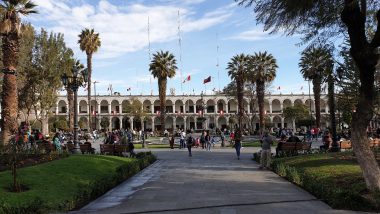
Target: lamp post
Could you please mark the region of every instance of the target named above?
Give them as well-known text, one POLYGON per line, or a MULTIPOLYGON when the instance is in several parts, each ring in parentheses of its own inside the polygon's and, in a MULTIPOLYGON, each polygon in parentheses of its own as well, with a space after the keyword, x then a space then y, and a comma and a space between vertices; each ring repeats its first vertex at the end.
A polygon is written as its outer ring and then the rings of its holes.
POLYGON ((96 87, 96 83, 100 83, 97 81, 95 81, 93 82, 94 86, 95 100, 95 106, 96 104, 94 112, 95 114, 95 130, 97 130, 97 122, 98 124, 97 118, 97 114, 98 116, 97 111, 97 106, 98 108, 97 100, 96 87))
POLYGON ((147 119, 148 118, 144 117, 143 122, 143 126, 142 139, 143 145, 142 143, 142 148, 146 148, 145 140, 146 136, 146 127, 147 119))
POLYGON ((73 153, 78 154, 80 153, 80 149, 78 139, 78 128, 79 130, 78 123, 78 115, 77 110, 78 112, 77 99, 77 92, 79 87, 84 86, 85 86, 85 84, 88 80, 88 72, 87 68, 82 68, 79 66, 73 66, 72 71, 72 76, 66 75, 68 74, 64 74, 61 76, 61 80, 63 84, 66 88, 70 88, 74 93, 74 146, 73 153))
POLYGON ((309 103, 310 117, 310 131, 312 127, 312 105, 311 98, 310 83, 310 78, 308 81, 309 95, 309 103))

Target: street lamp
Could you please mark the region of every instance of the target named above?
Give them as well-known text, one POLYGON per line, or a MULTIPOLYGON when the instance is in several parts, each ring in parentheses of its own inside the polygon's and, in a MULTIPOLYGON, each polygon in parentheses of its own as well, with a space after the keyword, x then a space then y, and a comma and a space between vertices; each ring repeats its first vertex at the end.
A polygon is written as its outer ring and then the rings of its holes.
MULTIPOLYGON (((95 117, 95 130, 97 130, 97 122, 98 124, 97 118, 98 114, 97 113, 97 106, 98 108, 97 100, 96 87, 96 83, 100 83, 98 81, 94 81, 93 83, 94 85, 95 101, 95 111, 94 109, 95 117)), ((90 105, 91 107, 91 102, 90 105)))
POLYGON ((77 99, 77 92, 79 87, 84 86, 85 86, 85 84, 88 80, 88 72, 87 68, 82 68, 78 66, 73 66, 72 71, 72 76, 66 75, 68 74, 64 74, 61 76, 61 80, 66 89, 70 88, 74 93, 74 148, 73 153, 79 154, 80 152, 80 148, 78 140, 78 117, 77 110, 78 112, 77 99))
POLYGON ((147 119, 148 118, 144 117, 143 122, 143 128, 142 137, 143 145, 142 143, 142 148, 146 148, 145 140, 146 136, 146 127, 147 119))

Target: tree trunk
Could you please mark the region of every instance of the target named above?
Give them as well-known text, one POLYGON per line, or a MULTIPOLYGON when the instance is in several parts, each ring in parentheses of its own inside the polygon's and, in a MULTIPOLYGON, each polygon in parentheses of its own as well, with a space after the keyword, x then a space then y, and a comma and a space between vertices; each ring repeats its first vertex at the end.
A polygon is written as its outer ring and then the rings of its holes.
POLYGON ((336 110, 335 105, 335 101, 334 82, 334 78, 332 74, 329 74, 328 79, 328 98, 330 113, 331 130, 332 136, 332 141, 333 139, 332 146, 332 151, 335 152, 339 151, 339 146, 337 143, 336 123, 336 118, 335 114, 336 110))
POLYGON ((239 129, 241 129, 243 115, 244 113, 243 93, 243 76, 242 71, 239 71, 236 82, 237 86, 237 91, 238 109, 238 119, 239 129))
POLYGON ((39 120, 41 124, 42 134, 45 136, 49 134, 49 128, 48 117, 46 116, 41 116, 41 119, 39 120))
MULTIPOLYGON (((321 84, 322 82, 321 77, 317 77, 312 80, 313 84, 313 89, 314 97, 315 107, 316 125, 317 128, 320 128, 320 121, 321 117, 320 112, 320 104, 321 88, 321 84)), ((311 103, 311 100, 310 101, 311 103)))
MULTIPOLYGON (((353 113, 352 126, 351 132, 352 136, 351 141, 359 164, 363 172, 363 176, 367 186, 372 191, 380 189, 380 172, 379 167, 374 155, 370 149, 366 131, 368 125, 373 115, 373 108, 376 95, 374 85, 374 76, 376 69, 376 65, 379 59, 379 55, 376 50, 380 44, 380 40, 379 36, 373 38, 378 41, 372 41, 370 45, 367 40, 365 29, 365 18, 366 14, 361 11, 358 1, 350 0, 345 0, 345 5, 341 15, 343 21, 347 28, 350 40, 351 47, 350 52, 358 68, 360 80, 359 94, 359 98, 355 113, 353 113)), ((380 25, 380 10, 377 14, 378 25, 380 25)), ((379 34, 380 27, 378 26, 375 36, 379 34)))
POLYGON ((262 132, 264 128, 264 122, 265 118, 264 108, 265 84, 263 81, 257 81, 256 84, 256 88, 257 96, 259 111, 259 120, 260 132, 262 135, 262 132))
POLYGON ((165 123, 166 105, 166 92, 167 80, 168 79, 159 77, 158 80, 159 93, 160 103, 160 114, 161 129, 160 131, 162 135, 165 128, 165 123))
MULTIPOLYGON (((92 54, 87 54, 87 60, 88 78, 87 86, 88 98, 88 116, 89 114, 88 120, 88 124, 89 130, 92 130, 91 115, 91 92, 92 74, 92 54)), ((96 112, 96 109, 95 110, 96 112)))
POLYGON ((0 145, 4 145, 8 144, 10 139, 11 135, 17 132, 18 126, 17 118, 18 112, 18 98, 17 81, 17 77, 15 73, 17 68, 18 63, 19 51, 19 38, 17 33, 9 33, 8 35, 4 35, 2 38, 3 64, 5 72, 3 77, 2 96, 2 100, 1 104, 2 110, 1 115, 3 120, 1 124, 2 132, 0 145))
POLYGON ((69 129, 72 133, 74 129, 74 110, 73 91, 69 88, 65 89, 67 90, 67 96, 69 108, 69 129))

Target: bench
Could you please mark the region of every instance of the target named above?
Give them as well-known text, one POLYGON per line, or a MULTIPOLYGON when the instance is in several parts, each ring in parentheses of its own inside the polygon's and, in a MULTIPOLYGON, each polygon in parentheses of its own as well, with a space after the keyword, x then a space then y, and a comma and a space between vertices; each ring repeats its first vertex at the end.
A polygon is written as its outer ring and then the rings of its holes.
POLYGON ((73 152, 74 148, 74 144, 72 143, 67 143, 66 145, 65 143, 65 148, 67 152, 73 152))
POLYGON ((122 144, 115 144, 114 147, 114 155, 123 156, 123 153, 129 152, 129 150, 128 145, 122 144))
POLYGON ((340 141, 340 149, 343 150, 341 149, 348 150, 352 149, 352 145, 350 140, 346 140, 344 141, 340 141))
POLYGON ((95 153, 95 149, 91 147, 91 144, 89 144, 83 143, 85 144, 80 144, 80 149, 83 155, 84 154, 93 154, 95 153))
POLYGON ((294 155, 298 155, 299 152, 301 152, 305 153, 310 151, 311 147, 311 143, 295 142, 284 142, 282 145, 281 150, 279 150, 280 155, 285 156, 283 155, 289 156, 294 155))
POLYGON ((109 153, 107 154, 112 154, 113 156, 114 152, 114 145, 112 144, 100 144, 100 154, 104 154, 102 155, 109 153))

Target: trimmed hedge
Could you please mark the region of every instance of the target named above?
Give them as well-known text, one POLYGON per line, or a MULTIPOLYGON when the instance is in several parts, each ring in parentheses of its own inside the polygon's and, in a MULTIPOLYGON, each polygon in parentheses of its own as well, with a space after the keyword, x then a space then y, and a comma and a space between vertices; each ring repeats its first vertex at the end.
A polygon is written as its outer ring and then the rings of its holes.
MULTIPOLYGON (((39 187, 31 186, 31 190, 24 193, 12 193, 13 197, 0 197, 0 213, 24 214, 25 213, 48 213, 54 211, 64 212, 67 211, 77 209, 97 198, 106 192, 132 176, 155 161, 156 159, 152 153, 148 152, 147 153, 137 154, 138 158, 134 158, 132 159, 108 156, 90 155, 72 157, 90 161, 86 164, 91 164, 93 158, 94 164, 98 163, 102 163, 99 169, 94 172, 94 176, 88 181, 88 175, 83 175, 79 174, 74 170, 70 172, 70 167, 66 168, 63 164, 64 168, 56 170, 76 176, 72 179, 78 182, 73 183, 75 191, 71 192, 60 193, 58 198, 43 198, 41 193, 36 194, 36 192, 32 193, 34 191, 39 191, 38 188, 42 189, 47 188, 39 184, 39 187), (119 165, 114 168, 114 171, 104 171, 102 167, 109 165, 110 163, 119 165)), ((51 191, 56 193, 59 191, 70 191, 62 188, 58 180, 57 183, 57 189, 43 190, 46 191, 51 191)), ((34 166, 34 169, 28 167, 24 169, 30 171, 27 173, 33 173, 33 170, 40 171, 39 167, 47 167, 42 165, 34 166)), ((0 174, 0 181, 2 176, 5 176, 0 174)), ((61 181, 65 183, 70 181, 61 181)), ((57 161, 65 161, 65 159, 57 161)), ((86 174, 85 170, 82 174, 86 174)))
MULTIPOLYGON (((361 171, 355 159, 349 151, 348 153, 303 155, 299 156, 272 159, 271 166, 274 172, 306 190, 318 198, 321 199, 335 209, 342 209, 362 211, 379 211, 380 198, 378 193, 371 193, 367 188, 361 171)), ((260 157, 255 153, 253 159, 259 162, 260 157)))

